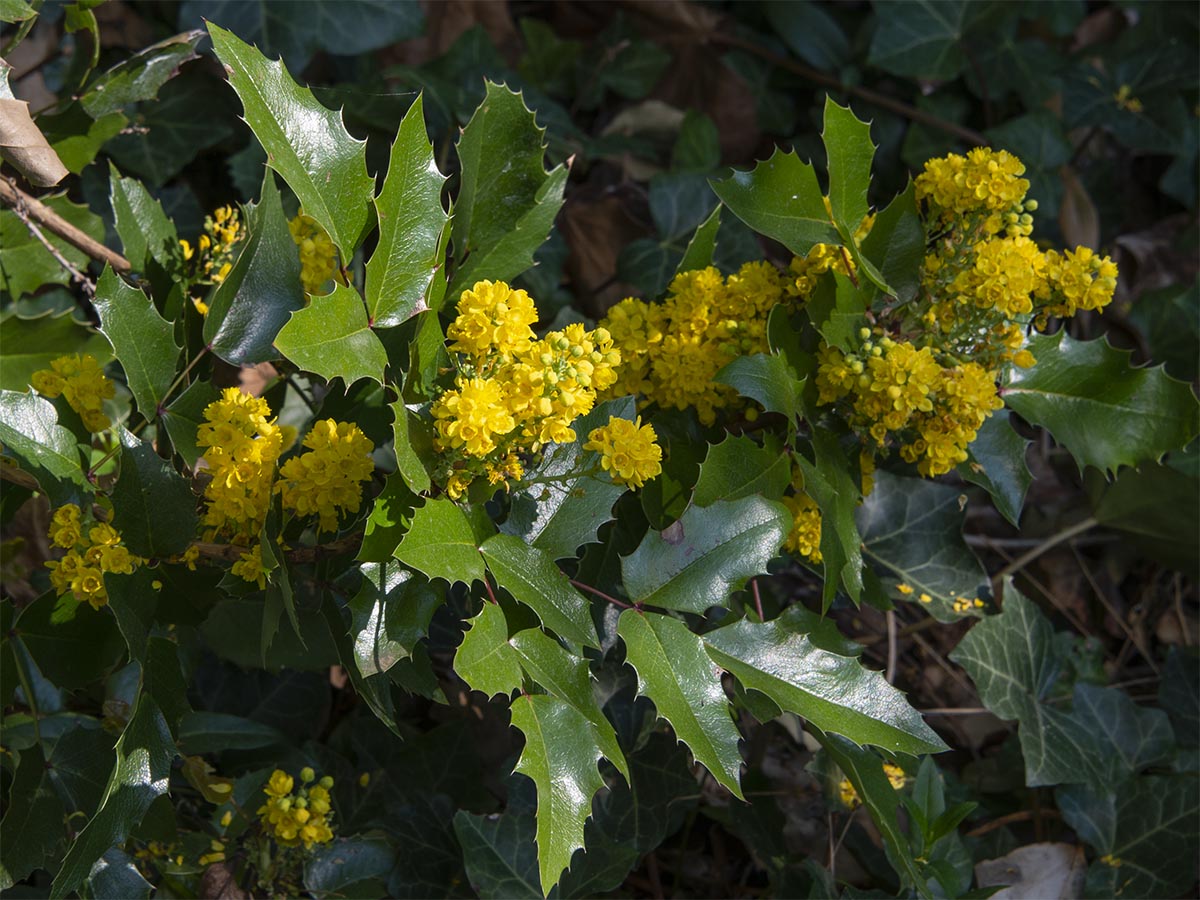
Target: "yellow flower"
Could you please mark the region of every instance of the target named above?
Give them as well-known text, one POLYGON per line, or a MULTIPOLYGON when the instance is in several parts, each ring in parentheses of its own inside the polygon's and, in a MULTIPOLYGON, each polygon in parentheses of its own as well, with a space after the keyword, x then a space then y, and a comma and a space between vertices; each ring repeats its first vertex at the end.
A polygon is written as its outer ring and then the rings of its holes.
POLYGON ((328 235, 316 220, 302 213, 289 221, 289 230, 299 250, 301 265, 301 281, 305 292, 311 294, 317 293, 321 287, 338 273, 336 248, 328 235))
POLYGON ((807 493, 800 492, 783 498, 783 502, 792 514, 793 518, 792 528, 784 544, 785 548, 805 558, 814 565, 824 561, 820 549, 822 523, 820 511, 815 501, 807 493))
POLYGON ((102 410, 104 400, 115 397, 115 386, 104 374, 96 359, 90 354, 75 354, 54 359, 49 369, 36 371, 31 377, 32 387, 44 396, 52 398, 62 395, 71 407, 80 415, 85 428, 94 433, 107 430, 112 424, 102 410))
POLYGON ((601 465, 605 472, 609 472, 615 483, 637 488, 661 473, 662 449, 656 442, 657 437, 652 425, 642 426, 640 416, 633 422, 625 419, 610 417, 608 425, 592 430, 584 449, 602 453, 601 465))
POLYGON ((477 378, 460 379, 458 389, 445 392, 432 406, 442 447, 463 448, 468 455, 484 457, 495 448, 497 438, 510 432, 517 426, 514 417, 506 407, 503 385, 495 378, 477 378))
POLYGON ((81 542, 82 536, 80 524, 81 509, 75 504, 66 504, 58 509, 53 515, 49 536, 53 544, 64 549, 71 549, 81 542))
POLYGON ((282 435, 265 400, 241 393, 238 388, 227 388, 220 398, 205 409, 205 421, 197 430, 197 444, 205 449, 203 457, 213 477, 204 490, 208 504, 204 520, 210 538, 222 533, 247 544, 258 539, 269 506, 276 462, 281 452, 282 435))
POLYGON ((356 513, 362 501, 362 483, 370 480, 375 467, 371 455, 374 445, 356 425, 328 419, 314 424, 302 445, 311 451, 285 461, 280 470, 280 482, 274 490, 283 494, 283 506, 301 516, 318 515, 320 531, 336 531, 339 513, 356 513))
POLYGON ((480 281, 461 295, 457 307, 458 315, 447 331, 447 337, 452 343, 450 349, 479 359, 493 353, 512 354, 524 348, 534 337, 531 325, 537 321, 538 313, 529 295, 523 290, 514 290, 503 282, 480 281))
POLYGON ((241 553, 239 560, 232 565, 231 570, 233 574, 237 575, 247 582, 256 583, 260 590, 266 588, 266 579, 261 556, 261 544, 256 544, 251 550, 241 553))
MULTIPOLYGON (((316 786, 311 784, 312 778, 302 779, 303 784, 296 792, 294 779, 281 770, 276 770, 263 790, 267 800, 257 811, 264 830, 283 846, 296 846, 303 844, 306 850, 311 850, 314 844, 326 843, 334 839, 330 823, 332 814, 330 791, 333 785, 333 779, 325 775, 316 786)), ((307 767, 301 774, 315 775, 307 767)))

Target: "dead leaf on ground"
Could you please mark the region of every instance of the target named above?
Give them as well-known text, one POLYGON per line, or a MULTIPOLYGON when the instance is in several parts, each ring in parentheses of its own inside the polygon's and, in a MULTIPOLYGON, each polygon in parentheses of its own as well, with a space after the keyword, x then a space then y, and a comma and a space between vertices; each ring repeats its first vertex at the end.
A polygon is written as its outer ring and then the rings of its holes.
POLYGON ((224 862, 220 862, 210 866, 205 870, 201 878, 199 895, 210 900, 248 900, 250 895, 241 888, 237 882, 232 866, 224 862))
POLYGON ((1060 175, 1064 188, 1064 194, 1059 213, 1059 223, 1066 243, 1068 247, 1083 246, 1095 250, 1099 249, 1100 237, 1100 224, 1098 211, 1088 192, 1073 170, 1068 165, 1060 169, 1060 175))
POLYGON ((598 319, 612 305, 622 298, 625 286, 612 280, 621 248, 636 238, 646 236, 646 229, 629 214, 630 200, 626 190, 619 188, 604 191, 586 186, 578 189, 564 207, 559 220, 559 228, 570 249, 567 266, 573 292, 588 314, 598 319))
POLYGON ((979 888, 1008 885, 992 895, 993 900, 1073 900, 1082 896, 1087 867, 1083 848, 1069 844, 1048 842, 1023 846, 998 859, 981 861, 975 865, 976 882, 979 888))

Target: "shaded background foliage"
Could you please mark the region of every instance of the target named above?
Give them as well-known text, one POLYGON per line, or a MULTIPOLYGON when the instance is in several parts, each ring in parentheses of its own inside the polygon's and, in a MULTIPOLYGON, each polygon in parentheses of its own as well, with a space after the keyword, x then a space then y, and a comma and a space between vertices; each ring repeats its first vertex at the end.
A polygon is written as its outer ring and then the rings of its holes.
MULTIPOLYGON (((1101 335, 1191 381, 1197 362, 1197 52, 1200 15, 1192 3, 973 3, 386 3, 369 0, 186 0, 180 3, 111 2, 95 8, 99 38, 69 21, 63 4, 45 3, 37 25, 11 58, 11 79, 76 177, 56 209, 116 247, 108 162, 146 182, 185 238, 195 236, 208 209, 258 196, 262 156, 205 41, 172 79, 131 103, 74 92, 87 57, 98 72, 155 42, 213 20, 283 61, 368 144, 368 168, 381 172, 399 123, 420 90, 439 166, 455 179, 453 143, 492 80, 519 89, 548 132, 550 162, 572 161, 558 226, 521 282, 556 323, 600 315, 621 296, 662 292, 694 231, 717 204, 706 178, 766 157, 777 143, 821 161, 819 122, 826 91, 868 120, 879 148, 872 203, 886 203, 927 158, 989 141, 1026 162, 1039 236, 1111 251, 1123 272, 1114 308, 1071 323, 1072 337, 1101 335)), ((1030 473, 1012 473, 1030 491, 1019 530, 1001 515, 966 482, 882 490, 866 507, 865 553, 885 578, 927 563, 930 535, 966 533, 952 570, 1012 576, 1029 601, 1012 600, 990 626, 939 625, 914 605, 885 613, 838 604, 832 615, 871 665, 888 669, 955 751, 912 773, 930 808, 967 799, 978 803, 944 861, 969 881, 971 864, 1036 840, 1081 840, 1103 855, 1159 868, 1129 893, 1175 895, 1194 890, 1194 810, 1168 779, 1195 772, 1197 748, 1197 473, 1195 448, 1105 481, 1019 422, 1030 473), (1008 647, 1034 662, 1029 679, 1013 675, 1003 690, 983 676, 1008 647), (1132 786, 1118 811, 1096 786, 1127 778, 1132 786), (1164 826, 1177 843, 1158 847, 1144 836, 1164 826)), ((318 853, 305 875, 315 894, 513 896, 539 893, 529 780, 509 775, 517 741, 503 716, 453 678, 448 665, 470 608, 455 592, 432 616, 414 657, 375 677, 449 700, 445 705, 383 687, 407 740, 398 743, 349 687, 329 640, 301 645, 285 628, 271 649, 272 672, 258 671, 258 615, 236 597, 207 608, 205 574, 169 586, 180 623, 204 635, 178 739, 186 752, 212 754, 219 771, 251 786, 260 768, 318 763, 337 778, 341 832, 365 834, 340 866, 318 853)), ((833 804, 828 777, 787 716, 748 729, 745 806, 691 773, 686 752, 653 727, 653 710, 635 695, 629 670, 611 665, 599 673, 634 782, 601 795, 587 833, 589 852, 557 889, 563 895, 859 896, 897 888, 869 821, 833 804)), ((42 713, 64 730, 46 786, 4 769, 7 788, 41 798, 30 821, 76 810, 96 809, 114 739, 102 727, 73 727, 83 710, 127 721, 128 669, 107 676, 122 649, 117 631, 71 635, 27 612, 43 585, 45 511, 5 490, 5 616, 25 607, 20 650, 36 659, 46 682, 32 686, 42 713)), ((21 224, 0 213, 0 263, 6 291, 0 322, 6 349, 26 340, 33 317, 64 316, 43 353, 83 352, 88 309, 61 270, 25 271, 17 258, 31 243, 21 224), (26 293, 49 280, 63 287, 26 293)), ((185 789, 174 805, 155 799, 134 838, 169 842, 208 813, 185 789)), ((727 270, 750 258, 787 256, 726 215, 716 261, 727 270)), ((819 585, 790 569, 761 582, 768 616, 797 599, 819 609, 819 585)), ((3 743, 31 753, 30 726, 15 703, 3 743)), ((585 556, 580 569, 600 589, 616 557, 585 556)), ((741 693, 742 720, 775 718, 759 693, 741 693)), ((46 872, 24 872, 12 895, 45 893, 46 872)), ((1103 897, 1112 867, 1093 862, 1087 891, 1103 897)), ((15 674, 3 672, 8 704, 15 674)))

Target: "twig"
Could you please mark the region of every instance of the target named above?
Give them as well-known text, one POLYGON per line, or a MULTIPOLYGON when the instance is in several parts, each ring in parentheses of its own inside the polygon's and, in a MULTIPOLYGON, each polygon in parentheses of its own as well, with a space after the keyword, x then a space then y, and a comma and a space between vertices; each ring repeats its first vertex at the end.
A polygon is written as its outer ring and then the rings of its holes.
MULTIPOLYGON (((325 557, 333 556, 356 549, 362 538, 362 534, 353 534, 326 544, 300 548, 285 551, 283 555, 290 562, 303 563, 312 562, 325 557)), ((247 548, 231 544, 201 543, 194 543, 201 557, 232 562, 238 561, 243 553, 247 552, 247 548)))
POLYGON ((750 581, 756 610, 760 623, 765 621, 760 591, 756 577, 750 581))
POLYGON ((21 215, 19 210, 23 209, 31 220, 48 229, 93 259, 107 264, 119 274, 128 274, 132 269, 132 265, 125 257, 111 250, 66 220, 32 196, 20 190, 10 176, 0 176, 0 201, 21 215))
POLYGON ((894 681, 898 659, 898 639, 895 610, 887 610, 886 617, 888 648, 888 658, 885 679, 890 685, 894 681))
POLYGON ((1000 584, 1005 577, 1023 569, 1031 562, 1062 542, 1067 541, 1101 524, 1094 517, 1088 517, 1083 520, 1061 531, 1040 543, 1001 569, 993 578, 994 584, 1000 584))
POLYGON ((1059 810, 1038 808, 1034 810, 1021 810, 1001 817, 984 824, 966 833, 966 837, 978 837, 997 829, 1013 823, 1027 821, 1031 819, 1047 816, 1060 818, 1059 810))
MULTIPOLYGON (((60 266, 70 274, 73 280, 81 286, 90 300, 95 294, 95 284, 66 258, 62 254, 45 236, 29 215, 23 202, 18 202, 12 206, 13 212, 23 223, 32 236, 40 242, 51 256, 58 262, 60 266)), ((5 182, 0 181, 0 186, 5 182)))
POLYGON ((485 571, 483 582, 490 601, 494 605, 498 605, 498 601, 485 571))

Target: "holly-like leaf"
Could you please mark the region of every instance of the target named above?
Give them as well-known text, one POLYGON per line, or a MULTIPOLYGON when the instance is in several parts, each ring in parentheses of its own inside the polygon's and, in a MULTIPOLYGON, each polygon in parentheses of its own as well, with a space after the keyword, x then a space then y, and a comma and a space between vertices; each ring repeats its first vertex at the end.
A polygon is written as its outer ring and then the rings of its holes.
POLYGON ((121 898, 121 900, 145 900, 150 897, 155 887, 142 875, 133 858, 119 848, 113 847, 104 853, 92 868, 88 878, 88 895, 99 900, 110 898, 121 898))
POLYGON ((110 199, 118 235, 121 239, 123 252, 136 272, 144 271, 148 260, 153 259, 165 268, 179 251, 175 226, 163 211, 160 201, 152 197, 145 187, 135 179, 122 177, 110 161, 110 199))
POLYGON ((309 306, 292 313, 290 320, 279 331, 274 344, 285 357, 301 368, 316 373, 326 379, 343 378, 347 388, 361 378, 369 378, 382 384, 387 357, 383 344, 371 329, 362 299, 354 288, 336 284, 331 294, 311 298, 309 306))
POLYGON ((432 484, 426 461, 434 458, 432 428, 418 413, 406 407, 402 400, 389 405, 393 412, 393 445, 397 460, 397 470, 407 486, 415 493, 427 492, 432 484))
POLYGON ((793 254, 804 256, 817 243, 839 243, 840 238, 828 211, 812 165, 801 161, 794 151, 787 152, 777 149, 770 159, 759 163, 751 172, 735 171, 728 180, 710 182, 713 189, 724 205, 754 230, 783 243, 793 254))
POLYGON ((414 511, 410 528, 392 554, 403 563, 422 572, 430 578, 442 578, 452 584, 461 581, 467 583, 484 578, 484 566, 472 528, 463 510, 447 498, 427 499, 425 504, 414 511))
POLYGON ((230 82, 244 105, 244 117, 266 152, 268 165, 280 173, 296 195, 305 213, 321 224, 339 250, 343 260, 350 260, 369 224, 373 184, 365 165, 365 141, 356 140, 347 133, 340 114, 323 107, 308 88, 300 87, 285 70, 281 60, 271 61, 232 33, 210 22, 208 27, 217 56, 226 67, 230 82))
POLYGON ((544 625, 568 641, 598 648, 600 644, 591 616, 589 601, 572 586, 549 554, 527 544, 522 540, 507 534, 496 534, 484 541, 479 550, 499 585, 509 591, 515 599, 531 608, 544 625))
POLYGON ((783 710, 802 716, 826 732, 840 734, 860 745, 871 744, 893 751, 913 754, 938 752, 948 749, 899 691, 886 682, 881 673, 865 669, 857 658, 839 655, 816 645, 806 632, 806 619, 785 614, 769 622, 755 623, 745 619, 702 635, 705 646, 713 660, 749 688, 767 695, 783 710))
POLYGON ((750 578, 766 571, 767 564, 776 554, 791 526, 791 516, 782 504, 754 496, 732 501, 718 501, 707 507, 690 507, 679 520, 662 532, 650 531, 633 553, 621 559, 622 576, 627 595, 636 603, 702 614, 710 607, 724 605, 730 593, 738 589, 750 578))
POLYGON ((545 695, 521 695, 511 706, 512 724, 525 734, 525 746, 515 770, 533 779, 537 789, 536 835, 540 879, 546 896, 569 866, 573 852, 584 845, 584 825, 591 813, 593 796, 604 784, 597 765, 602 755, 589 722, 578 710, 557 698, 545 695))
POLYGON ((94 304, 100 319, 100 330, 109 341, 125 373, 127 383, 141 415, 150 421, 157 417, 159 408, 175 378, 180 347, 175 343, 173 326, 161 316, 145 293, 126 284, 107 266, 98 282, 94 304))
POLYGON ((705 268, 713 264, 716 249, 717 237, 721 222, 721 207, 719 203, 704 221, 696 229, 676 269, 676 274, 687 271, 705 268))
POLYGON ((232 268, 217 288, 209 302, 210 309, 204 321, 204 339, 218 356, 235 365, 249 365, 278 358, 273 343, 292 314, 304 308, 304 294, 300 279, 301 268, 296 246, 289 229, 273 174, 265 169, 259 202, 246 207, 246 227, 248 235, 232 268))
POLYGON ((714 377, 715 381, 732 386, 741 395, 755 400, 769 412, 779 413, 791 420, 798 412, 799 383, 784 357, 778 354, 758 354, 737 357, 720 369, 714 377))
POLYGON ((386 879, 396 863, 396 850, 389 841, 381 837, 343 837, 316 848, 304 864, 304 885, 307 890, 318 895, 336 894, 354 885, 369 883, 371 879, 386 879))
POLYGON ((588 720, 595 732, 595 739, 603 754, 629 780, 629 769, 612 726, 601 710, 593 694, 588 663, 584 658, 569 652, 539 629, 524 629, 508 640, 519 659, 521 667, 546 691, 571 706, 588 720))
POLYGON ((4 859, 0 863, 0 889, 7 890, 43 865, 66 835, 63 825, 64 806, 53 786, 50 768, 47 764, 38 743, 22 751, 12 782, 6 811, 0 823, 0 838, 5 846, 4 859))
POLYGON ((691 502, 698 507, 708 506, 720 500, 731 501, 759 494, 769 500, 780 499, 791 477, 790 462, 787 454, 775 452, 768 447, 760 446, 748 437, 731 435, 721 442, 710 447, 701 468, 691 502))
POLYGON ((121 468, 119 477, 111 492, 113 507, 113 526, 121 533, 123 541, 133 554, 148 557, 160 557, 182 552, 195 537, 198 521, 195 498, 187 481, 179 475, 169 463, 157 455, 149 444, 141 441, 122 428, 121 468))
POLYGON ((844 586, 851 599, 857 604, 863 589, 861 537, 855 519, 860 492, 858 482, 849 467, 849 462, 832 432, 817 427, 811 436, 815 463, 798 453, 794 457, 804 476, 804 488, 817 504, 822 516, 821 545, 825 580, 823 590, 823 607, 828 610, 839 587, 844 586))
POLYGON ((441 194, 446 177, 438 169, 426 130, 422 98, 419 94, 402 121, 392 150, 384 186, 375 202, 380 234, 378 244, 366 266, 366 300, 370 319, 375 328, 397 325, 419 312, 439 305, 445 289, 445 244, 449 218, 442 205, 441 194))
POLYGON ((678 739, 688 745, 697 761, 704 765, 716 780, 741 799, 740 772, 742 760, 738 750, 739 733, 730 716, 730 708, 717 668, 706 653, 702 639, 690 631, 684 623, 667 616, 630 609, 622 612, 618 622, 618 632, 626 648, 626 658, 637 674, 639 692, 654 703, 659 715, 670 722, 678 739))
POLYGON ((1030 442, 1018 434, 1011 425, 1011 413, 1003 412, 988 417, 978 431, 976 438, 968 447, 968 459, 957 467, 958 473, 966 480, 985 488, 991 496, 999 512, 1013 525, 1017 527, 1026 492, 1034 478, 1026 462, 1026 453, 1030 442))
POLYGON ((825 104, 822 137, 828 160, 829 194, 830 209, 834 221, 845 234, 852 234, 868 211, 867 192, 871 175, 871 166, 876 148, 871 140, 869 123, 858 120, 849 107, 841 107, 827 94, 825 104))
POLYGON ((902 302, 913 300, 920 285, 925 247, 925 232, 917 210, 914 183, 910 180, 905 190, 894 198, 886 208, 878 212, 870 232, 860 243, 860 255, 871 262, 892 290, 893 295, 902 302))
POLYGON ((153 587, 155 572, 146 568, 140 568, 129 574, 106 573, 103 578, 108 595, 108 605, 126 642, 130 659, 145 664, 149 634, 153 621, 159 592, 153 587))
POLYGON ((16 654, 27 653, 40 671, 53 685, 68 690, 80 689, 101 679, 116 666, 125 653, 125 645, 112 617, 106 611, 93 609, 85 604, 80 605, 74 617, 66 621, 57 621, 54 613, 57 606, 55 591, 49 591, 21 610, 11 634, 16 654))
POLYGON ((132 829, 138 825, 153 800, 166 793, 176 749, 167 725, 157 705, 146 693, 142 695, 116 747, 116 760, 99 810, 74 841, 51 887, 50 897, 64 898, 86 879, 94 864, 111 846, 124 842, 132 829))
POLYGON ((197 29, 174 35, 139 51, 93 79, 79 98, 81 105, 90 117, 97 119, 109 114, 119 112, 130 104, 155 98, 159 88, 177 74, 182 65, 196 57, 195 48, 205 36, 204 31, 197 29))
POLYGON ((70 311, 59 315, 44 315, 33 318, 24 318, 11 314, 0 320, 0 342, 4 347, 3 365, 0 369, 0 389, 12 391, 27 391, 33 372, 49 368, 53 359, 70 354, 92 354, 102 366, 111 358, 111 350, 104 338, 75 319, 70 311))
POLYGON ((1129 362, 1130 352, 1115 349, 1104 339, 1078 342, 1062 331, 1052 335, 1033 335, 1028 346, 1038 363, 1028 370, 1013 369, 1001 393, 1006 404, 1029 422, 1045 427, 1055 439, 1069 450, 1081 469, 1089 464, 1107 473, 1115 473, 1120 466, 1159 459, 1168 451, 1184 447, 1200 433, 1200 406, 1190 386, 1167 375, 1162 367, 1133 368, 1129 362))
POLYGON ((963 540, 962 531, 965 516, 959 492, 952 487, 923 479, 898 477, 881 470, 875 477, 875 488, 859 509, 858 525, 862 535, 863 554, 879 572, 889 586, 903 584, 913 589, 911 593, 893 592, 893 596, 921 602, 935 618, 945 622, 955 621, 962 616, 953 610, 953 602, 962 596, 971 600, 988 594, 987 575, 978 559, 963 540))
POLYGON ((498 694, 507 696, 521 687, 523 679, 520 659, 508 642, 508 624, 503 610, 497 603, 484 603, 479 614, 470 620, 470 626, 455 654, 454 670, 472 689, 480 691, 490 698, 498 694))
POLYGON ((209 404, 217 400, 220 395, 210 382, 197 380, 192 383, 162 411, 162 420, 170 437, 172 445, 189 467, 194 467, 203 453, 197 443, 197 433, 200 425, 205 422, 204 411, 209 404))
POLYGON ((851 352, 853 344, 859 339, 858 333, 865 323, 864 313, 870 306, 870 291, 855 286, 849 279, 835 272, 832 277, 820 279, 806 307, 809 318, 826 343, 845 352, 851 352))
POLYGON ((74 436, 65 428, 57 424, 57 411, 52 403, 36 394, 2 390, 0 394, 0 443, 25 460, 43 468, 53 476, 80 484, 84 482, 80 455, 74 436))

